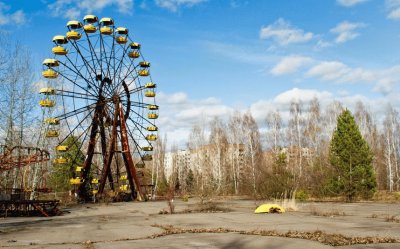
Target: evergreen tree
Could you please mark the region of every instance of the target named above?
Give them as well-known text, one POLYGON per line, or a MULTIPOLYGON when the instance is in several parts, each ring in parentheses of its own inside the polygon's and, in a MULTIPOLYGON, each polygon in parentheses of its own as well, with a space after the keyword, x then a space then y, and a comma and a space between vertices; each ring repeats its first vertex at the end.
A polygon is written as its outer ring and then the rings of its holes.
POLYGON ((345 196, 348 201, 352 201, 355 197, 361 197, 368 198, 372 196, 376 189, 376 179, 373 170, 372 161, 373 163, 373 155, 367 143, 362 136, 352 114, 349 110, 344 110, 337 120, 337 126, 334 131, 330 146, 330 161, 333 168, 333 176, 330 183, 331 190, 336 194, 345 196))

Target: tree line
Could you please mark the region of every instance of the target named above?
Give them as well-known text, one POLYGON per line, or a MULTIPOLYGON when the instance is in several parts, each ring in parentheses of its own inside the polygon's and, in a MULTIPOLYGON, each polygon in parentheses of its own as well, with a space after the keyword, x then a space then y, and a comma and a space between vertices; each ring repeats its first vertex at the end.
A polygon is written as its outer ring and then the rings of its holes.
POLYGON ((187 154, 183 154, 173 147, 170 154, 175 155, 172 166, 172 174, 165 174, 165 167, 171 167, 165 164, 165 139, 158 142, 160 148, 158 158, 164 158, 152 163, 156 188, 162 185, 172 186, 180 193, 204 195, 214 194, 219 195, 248 195, 269 198, 287 197, 295 193, 301 197, 309 197, 343 196, 350 200, 354 198, 370 198, 375 190, 400 191, 400 171, 398 155, 400 151, 399 114, 392 106, 388 105, 382 120, 377 120, 361 101, 357 102, 352 114, 337 100, 322 109, 319 99, 315 98, 309 102, 292 101, 290 105, 289 116, 285 123, 280 110, 270 111, 265 117, 263 123, 257 123, 249 110, 245 113, 235 112, 226 120, 216 118, 206 125, 195 124, 192 128, 185 150, 187 154), (182 163, 182 155, 189 158, 182 163), (346 118, 340 116, 347 114, 346 118), (346 124, 340 122, 344 119, 346 124))

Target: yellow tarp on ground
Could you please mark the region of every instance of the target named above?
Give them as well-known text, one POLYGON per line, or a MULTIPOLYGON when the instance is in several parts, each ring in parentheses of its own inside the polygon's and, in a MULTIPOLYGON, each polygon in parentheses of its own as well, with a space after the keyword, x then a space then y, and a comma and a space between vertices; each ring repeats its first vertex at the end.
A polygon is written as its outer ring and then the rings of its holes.
POLYGON ((286 210, 282 207, 276 204, 261 204, 255 211, 255 213, 284 213, 285 211, 286 210))

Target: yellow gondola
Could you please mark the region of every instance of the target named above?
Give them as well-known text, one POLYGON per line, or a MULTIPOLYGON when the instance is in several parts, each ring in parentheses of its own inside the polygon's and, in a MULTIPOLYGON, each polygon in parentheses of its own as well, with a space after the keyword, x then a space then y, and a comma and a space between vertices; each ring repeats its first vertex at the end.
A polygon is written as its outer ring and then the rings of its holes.
POLYGON ((86 33, 95 33, 97 30, 96 26, 95 26, 91 24, 85 24, 83 28, 86 33))
POLYGON ((52 52, 56 55, 66 55, 68 53, 66 49, 64 47, 60 46, 56 46, 52 48, 52 52))
POLYGON ((139 76, 145 77, 150 75, 149 71, 147 70, 139 70, 138 73, 139 76))
POLYGON ((136 163, 135 166, 137 168, 144 168, 145 166, 145 164, 141 162, 140 163, 136 163))
POLYGON ((73 185, 78 185, 82 183, 83 183, 83 179, 82 179, 78 177, 74 178, 71 178, 70 180, 70 184, 73 185))
POLYGON ((149 105, 146 107, 150 110, 158 110, 159 109, 158 105, 149 105))
POLYGON ((152 82, 147 82, 149 83, 145 83, 144 87, 145 85, 145 88, 155 88, 156 86, 156 84, 152 82))
POLYGON ((148 135, 146 136, 146 140, 151 141, 156 141, 157 140, 157 136, 153 134, 148 135))
POLYGON ((92 190, 92 194, 94 194, 94 195, 98 193, 98 190, 94 190, 96 189, 92 190))
POLYGON ((53 37, 53 42, 57 44, 57 45, 61 45, 69 43, 68 42, 68 41, 65 36, 59 35, 57 35, 53 37))
POLYGON ((147 68, 150 67, 150 62, 146 61, 141 61, 143 62, 139 62, 139 66, 143 68, 147 68))
POLYGON ((42 64, 49 67, 58 67, 59 65, 59 64, 58 60, 54 59, 45 59, 42 64))
POLYGON ((104 35, 111 35, 113 33, 113 29, 111 27, 105 26, 100 28, 100 33, 104 35))
POLYGON ((67 31, 66 37, 67 35, 67 39, 74 40, 79 40, 81 38, 81 34, 79 32, 75 31, 69 31, 68 33, 67 31))
POLYGON ((84 23, 96 23, 98 20, 97 16, 93 15, 86 15, 85 17, 84 15, 83 21, 84 19, 84 23))
POLYGON ((55 102, 54 100, 46 99, 42 99, 44 100, 40 100, 39 103, 41 107, 53 107, 55 106, 55 102))
POLYGON ((92 184, 98 184, 99 180, 97 178, 93 178, 91 181, 92 184))
POLYGON ((68 146, 62 145, 60 145, 56 147, 56 151, 60 152, 64 152, 68 151, 68 146))
POLYGON ((120 178, 120 180, 127 180, 127 175, 121 175, 120 178))
POLYGON ((128 38, 123 36, 119 36, 117 37, 116 38, 116 42, 119 44, 123 44, 127 43, 128 39, 128 38))
POLYGON ((153 158, 152 155, 147 154, 143 156, 142 159, 144 161, 152 161, 153 158))
POLYGON ((144 93, 146 97, 155 97, 156 95, 157 94, 153 91, 147 91, 144 93))
POLYGON ((140 56, 140 52, 136 51, 132 51, 128 53, 128 57, 133 58, 139 58, 140 56))
POLYGON ((131 49, 140 49, 141 47, 141 45, 139 43, 135 42, 134 42, 130 44, 131 49))
POLYGON ((150 126, 146 128, 148 131, 158 131, 158 127, 154 126, 150 126))
POLYGON ((74 20, 70 20, 72 21, 68 21, 67 25, 66 25, 69 30, 73 30, 82 28, 82 23, 78 21, 74 20))
POLYGON ((154 113, 148 113, 148 118, 151 119, 157 119, 158 118, 158 114, 154 113))
POLYGON ((59 119, 57 118, 47 118, 43 121, 46 123, 52 125, 59 125, 59 119))
POLYGON ((61 133, 57 130, 55 130, 51 129, 53 130, 48 130, 46 134, 46 137, 58 137, 60 134, 61 133))
POLYGON ((105 17, 105 18, 100 19, 100 24, 103 26, 110 26, 114 24, 114 22, 112 18, 105 17))
POLYGON ((120 191, 127 191, 128 189, 128 185, 124 184, 125 185, 121 185, 119 188, 120 191))
POLYGON ((66 164, 70 161, 66 158, 64 157, 59 156, 61 157, 59 157, 55 159, 54 159, 53 163, 58 164, 66 164))
POLYGON ((141 148, 143 149, 141 150, 146 151, 153 151, 153 147, 151 146, 146 146, 141 148))
POLYGON ((75 169, 76 172, 81 172, 83 167, 79 166, 78 165, 75 169))
POLYGON ((120 35, 127 35, 129 31, 128 30, 128 29, 123 27, 119 27, 116 29, 116 33, 120 35))
POLYGON ((40 94, 50 95, 54 95, 56 92, 57 91, 53 88, 48 87, 46 88, 41 88, 40 90, 40 94))
POLYGON ((55 71, 51 69, 48 69, 42 72, 42 76, 45 78, 52 79, 54 79, 58 77, 58 73, 55 71))

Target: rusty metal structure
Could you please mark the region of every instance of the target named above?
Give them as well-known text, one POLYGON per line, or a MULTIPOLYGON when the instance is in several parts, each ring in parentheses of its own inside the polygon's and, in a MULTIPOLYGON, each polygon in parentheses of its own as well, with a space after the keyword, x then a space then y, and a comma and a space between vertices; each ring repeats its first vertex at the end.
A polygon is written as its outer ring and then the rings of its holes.
POLYGON ((56 153, 54 163, 72 169, 70 182, 82 202, 103 196, 108 192, 126 194, 132 199, 146 199, 145 188, 141 181, 146 161, 152 161, 153 142, 158 138, 155 133, 158 129, 154 122, 158 117, 158 107, 155 103, 156 85, 152 82, 150 74, 150 63, 143 58, 140 43, 130 41, 128 28, 116 26, 112 18, 98 18, 93 15, 86 15, 82 21, 72 20, 68 22, 66 36, 58 35, 53 38, 53 57, 43 60, 43 75, 48 85, 39 91, 45 97, 38 103, 52 115, 43 120, 47 123, 46 137, 57 140, 56 153), (75 141, 72 145, 71 138, 75 141))
MULTIPOLYGON (((58 207, 59 200, 34 200, 30 198, 31 191, 33 186, 32 182, 28 183, 28 180, 24 176, 32 174, 30 166, 41 168, 41 174, 45 176, 47 169, 42 165, 51 159, 48 151, 36 147, 20 146, 15 146, 11 147, 4 145, 0 145, 0 175, 2 179, 2 183, 0 185, 0 216, 32 216, 36 215, 41 216, 46 216, 55 215, 59 213, 58 207), (9 179, 11 175, 14 179, 9 179)), ((43 185, 35 185, 34 187, 36 192, 47 192, 51 191, 43 185)))

